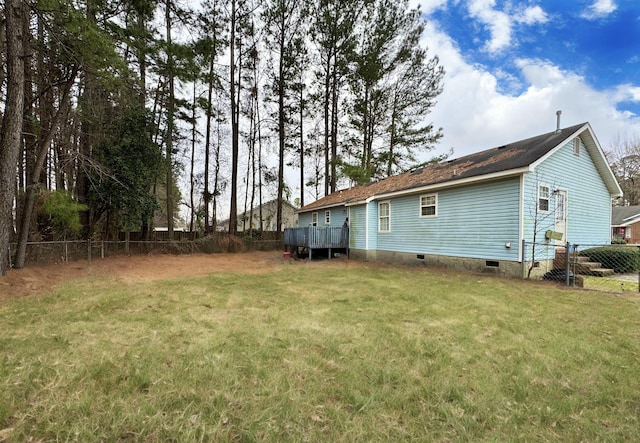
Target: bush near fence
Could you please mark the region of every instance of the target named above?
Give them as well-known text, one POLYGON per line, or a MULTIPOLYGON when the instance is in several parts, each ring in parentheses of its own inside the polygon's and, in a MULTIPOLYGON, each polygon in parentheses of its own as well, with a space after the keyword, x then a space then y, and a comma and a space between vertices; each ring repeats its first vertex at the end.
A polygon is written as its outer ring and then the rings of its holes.
MULTIPOLYGON (((27 246, 25 264, 48 264, 61 263, 86 259, 90 260, 122 255, 167 254, 214 253, 283 250, 283 241, 276 232, 265 232, 256 238, 247 237, 242 234, 234 235, 223 233, 216 233, 212 235, 191 240, 151 240, 147 241, 137 240, 131 240, 95 241, 82 240, 72 241, 28 242, 27 246)), ((12 243, 9 250, 12 264, 17 245, 12 243)))
POLYGON ((640 250, 634 246, 625 246, 619 245, 617 246, 611 246, 593 247, 580 251, 578 255, 589 257, 590 261, 601 263, 603 268, 613 269, 615 273, 622 274, 636 272, 640 269, 640 250))
POLYGON ((522 273, 523 278, 554 280, 563 283, 569 280, 569 286, 579 286, 588 289, 620 294, 640 293, 640 248, 636 245, 615 244, 599 245, 593 244, 587 245, 569 244, 562 247, 552 244, 523 242, 524 258, 522 273), (569 254, 564 253, 568 250, 569 254))

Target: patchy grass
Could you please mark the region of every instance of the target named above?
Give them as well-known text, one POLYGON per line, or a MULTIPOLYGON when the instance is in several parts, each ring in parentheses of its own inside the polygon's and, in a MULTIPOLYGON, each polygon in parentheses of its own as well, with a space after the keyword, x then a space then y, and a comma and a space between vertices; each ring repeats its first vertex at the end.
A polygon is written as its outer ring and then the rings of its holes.
POLYGON ((587 276, 582 276, 584 280, 584 288, 615 293, 632 293, 639 294, 639 284, 638 280, 633 281, 629 280, 622 280, 618 278, 587 276))
POLYGON ((203 278, 131 284, 105 279, 81 279, 47 295, 4 302, 0 307, 0 441, 368 441, 410 440, 427 441, 634 441, 640 433, 640 298, 564 289, 552 284, 418 269, 361 264, 345 267, 343 260, 332 263, 286 264, 266 275, 218 274, 203 278))

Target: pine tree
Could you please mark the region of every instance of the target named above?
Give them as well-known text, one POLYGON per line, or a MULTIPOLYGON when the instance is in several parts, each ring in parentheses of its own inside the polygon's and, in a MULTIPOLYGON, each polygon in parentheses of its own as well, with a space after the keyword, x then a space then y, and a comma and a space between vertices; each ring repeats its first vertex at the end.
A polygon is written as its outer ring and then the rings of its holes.
POLYGON ((0 130, 0 274, 4 275, 9 267, 9 243, 11 234, 13 230, 12 209, 14 198, 14 180, 21 141, 24 99, 24 40, 23 23, 25 11, 25 3, 21 0, 5 0, 4 15, 5 19, 6 41, 7 88, 5 106, 2 118, 2 126, 0 130))
POLYGON ((356 41, 355 38, 356 26, 360 17, 370 0, 316 0, 311 14, 315 19, 311 29, 311 37, 315 44, 319 55, 319 65, 315 75, 323 87, 319 93, 322 103, 322 114, 324 123, 323 134, 323 142, 325 162, 324 169, 324 195, 336 191, 337 181, 337 167, 339 162, 338 149, 338 137, 341 99, 344 92, 345 82, 356 41))
POLYGON ((356 130, 358 142, 351 144, 352 156, 356 158, 356 164, 345 164, 344 171, 354 181, 360 183, 368 182, 372 177, 382 178, 397 172, 405 165, 416 161, 413 149, 419 146, 424 151, 431 150, 442 135, 440 131, 423 122, 434 104, 434 99, 441 91, 441 81, 444 73, 436 58, 428 59, 426 50, 420 47, 420 38, 424 26, 419 10, 407 10, 407 0, 378 0, 368 8, 364 16, 354 59, 355 68, 349 80, 353 97, 351 125, 356 130))
POLYGON ((272 58, 272 70, 271 75, 272 89, 277 101, 276 115, 278 139, 278 179, 276 225, 277 232, 281 232, 282 226, 282 211, 283 195, 285 187, 284 178, 284 169, 287 146, 294 146, 296 115, 293 115, 297 98, 294 94, 296 86, 300 87, 299 79, 302 75, 303 60, 304 54, 302 41, 303 37, 303 22, 305 14, 304 3, 297 0, 271 0, 264 13, 266 31, 266 43, 272 58))

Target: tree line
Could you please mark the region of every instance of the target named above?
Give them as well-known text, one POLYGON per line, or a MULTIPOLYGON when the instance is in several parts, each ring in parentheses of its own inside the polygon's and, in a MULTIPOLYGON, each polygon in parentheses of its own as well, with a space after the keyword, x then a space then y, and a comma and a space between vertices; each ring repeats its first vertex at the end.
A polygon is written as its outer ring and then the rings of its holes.
POLYGON ((187 213, 188 228, 210 233, 225 214, 220 209, 228 202, 229 232, 238 230, 237 213, 259 207, 268 196, 277 200, 277 230, 282 228, 282 202, 293 198, 301 207, 307 200, 330 194, 344 184, 358 184, 395 174, 416 164, 438 141, 443 132, 425 121, 441 89, 444 72, 436 56, 430 56, 420 41, 425 24, 419 9, 409 9, 407 0, 205 0, 190 6, 175 0, 5 0, 0 31, 0 54, 4 61, 0 74, 0 96, 3 106, 0 117, 0 271, 7 271, 10 240, 19 243, 11 262, 22 268, 28 240, 59 237, 112 238, 120 231, 140 230, 146 236, 155 225, 166 224, 171 239, 179 213, 187 213), (285 168, 299 170, 298 184, 285 181, 285 168), (299 194, 293 196, 291 187, 298 186, 299 194))

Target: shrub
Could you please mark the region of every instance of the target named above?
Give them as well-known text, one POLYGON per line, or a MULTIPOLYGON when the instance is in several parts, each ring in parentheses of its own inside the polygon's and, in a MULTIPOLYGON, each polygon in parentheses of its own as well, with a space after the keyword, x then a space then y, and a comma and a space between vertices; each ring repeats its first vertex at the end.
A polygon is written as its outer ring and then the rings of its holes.
POLYGON ((621 246, 605 246, 586 249, 578 254, 582 256, 588 256, 591 261, 602 263, 603 267, 612 269, 617 273, 626 273, 635 272, 640 269, 640 251, 637 247, 621 246))
POLYGON ((53 228, 56 235, 61 238, 66 238, 70 235, 76 235, 80 233, 82 226, 80 222, 79 212, 88 210, 88 206, 75 201, 70 193, 62 190, 57 190, 43 194, 44 201, 41 206, 40 212, 44 214, 49 220, 53 228))

